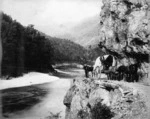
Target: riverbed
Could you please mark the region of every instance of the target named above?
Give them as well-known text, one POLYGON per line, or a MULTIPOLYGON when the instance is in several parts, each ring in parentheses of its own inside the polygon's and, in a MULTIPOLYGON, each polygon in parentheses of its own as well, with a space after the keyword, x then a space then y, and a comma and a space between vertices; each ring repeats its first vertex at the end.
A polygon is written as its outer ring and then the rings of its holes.
POLYGON ((72 79, 73 79, 78 76, 82 76, 84 75, 84 71, 82 69, 76 68, 69 69, 59 70, 58 69, 58 73, 56 75, 61 79, 52 82, 38 85, 27 86, 25 87, 14 88, 3 90, 1 91, 2 113, 3 119, 50 119, 51 115, 56 116, 56 115, 60 116, 60 119, 64 119, 65 115, 65 107, 63 104, 63 100, 65 95, 67 91, 70 87, 72 83, 72 79))

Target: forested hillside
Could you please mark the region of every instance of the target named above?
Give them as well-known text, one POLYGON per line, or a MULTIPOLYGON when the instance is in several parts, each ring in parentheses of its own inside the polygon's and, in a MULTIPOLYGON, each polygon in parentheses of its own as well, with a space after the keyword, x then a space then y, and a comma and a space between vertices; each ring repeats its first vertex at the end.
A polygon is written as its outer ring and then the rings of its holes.
POLYGON ((74 43, 74 42, 68 40, 56 38, 49 38, 50 42, 52 43, 53 47, 54 54, 58 54, 53 56, 55 62, 59 62, 60 63, 68 61, 69 62, 82 62, 82 60, 83 60, 85 56, 83 55, 86 53, 86 49, 79 45, 74 43))
POLYGON ((47 37, 42 33, 39 31, 35 29, 33 25, 29 25, 26 27, 22 26, 20 23, 15 20, 14 20, 9 16, 5 14, 3 14, 2 27, 2 32, 3 52, 2 71, 2 75, 19 76, 23 74, 25 72, 33 71, 46 72, 52 71, 53 69, 51 65, 55 63, 64 62, 82 62, 80 61, 86 58, 82 55, 85 54, 86 50, 82 47, 68 40, 55 38, 51 37, 47 37))

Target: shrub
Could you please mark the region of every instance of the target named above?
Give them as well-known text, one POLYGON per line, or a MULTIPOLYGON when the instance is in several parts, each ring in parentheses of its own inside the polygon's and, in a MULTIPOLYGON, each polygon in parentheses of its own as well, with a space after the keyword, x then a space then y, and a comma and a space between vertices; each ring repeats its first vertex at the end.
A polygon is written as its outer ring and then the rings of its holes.
POLYGON ((113 111, 112 113, 110 109, 110 108, 105 105, 102 105, 101 102, 99 102, 96 104, 95 105, 91 110, 91 113, 92 119, 111 119, 114 115, 113 111))

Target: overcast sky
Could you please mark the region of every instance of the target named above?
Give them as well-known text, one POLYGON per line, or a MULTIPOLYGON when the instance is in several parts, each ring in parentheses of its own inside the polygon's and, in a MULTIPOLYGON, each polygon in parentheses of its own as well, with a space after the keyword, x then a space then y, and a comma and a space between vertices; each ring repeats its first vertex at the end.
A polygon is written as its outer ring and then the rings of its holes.
POLYGON ((84 20, 90 17, 97 15, 99 15, 101 6, 101 0, 1 0, 2 9, 6 14, 11 15, 12 18, 15 19, 24 25, 33 24, 38 27, 38 29, 43 31, 42 27, 50 27, 53 25, 62 25, 68 23, 74 24, 84 20), (41 26, 41 30, 40 28, 41 26))

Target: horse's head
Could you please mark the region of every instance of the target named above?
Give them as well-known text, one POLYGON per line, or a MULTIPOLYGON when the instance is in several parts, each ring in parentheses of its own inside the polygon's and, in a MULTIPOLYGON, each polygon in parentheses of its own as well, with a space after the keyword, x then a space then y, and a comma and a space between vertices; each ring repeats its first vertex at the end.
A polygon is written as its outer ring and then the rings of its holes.
POLYGON ((87 64, 84 64, 83 67, 84 71, 87 67, 87 64))

